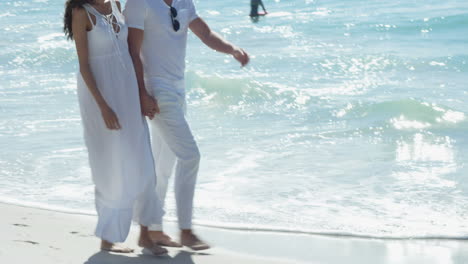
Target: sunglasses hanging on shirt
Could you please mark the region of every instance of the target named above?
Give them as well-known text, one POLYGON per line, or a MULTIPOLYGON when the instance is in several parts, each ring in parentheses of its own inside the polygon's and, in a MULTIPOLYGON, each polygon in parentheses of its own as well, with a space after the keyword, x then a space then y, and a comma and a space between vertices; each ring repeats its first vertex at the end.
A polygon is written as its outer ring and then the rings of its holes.
POLYGON ((180 28, 180 24, 178 20, 176 19, 177 15, 177 11, 174 7, 170 6, 170 14, 173 27, 174 31, 176 31, 177 32, 180 28))

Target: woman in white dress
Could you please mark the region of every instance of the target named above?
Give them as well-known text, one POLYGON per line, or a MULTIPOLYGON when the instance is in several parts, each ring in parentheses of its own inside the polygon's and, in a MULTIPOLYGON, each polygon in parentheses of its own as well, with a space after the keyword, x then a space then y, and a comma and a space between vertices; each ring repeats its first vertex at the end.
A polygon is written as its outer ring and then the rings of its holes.
POLYGON ((64 30, 67 37, 75 41, 79 62, 78 85, 78 95, 84 133, 84 138, 89 154, 89 162, 95 187, 95 202, 98 215, 98 221, 95 233, 101 240, 101 249, 121 253, 130 253, 134 250, 114 244, 124 241, 128 235, 132 219, 141 225, 139 245, 150 250, 155 255, 166 254, 167 250, 158 246, 156 242, 151 241, 148 231, 148 226, 162 223, 163 210, 155 190, 155 173, 146 121, 142 114, 154 114, 158 109, 140 109, 140 101, 147 96, 146 91, 139 91, 132 61, 128 51, 127 40, 128 30, 120 9, 120 3, 115 0, 68 0, 65 5, 64 30))

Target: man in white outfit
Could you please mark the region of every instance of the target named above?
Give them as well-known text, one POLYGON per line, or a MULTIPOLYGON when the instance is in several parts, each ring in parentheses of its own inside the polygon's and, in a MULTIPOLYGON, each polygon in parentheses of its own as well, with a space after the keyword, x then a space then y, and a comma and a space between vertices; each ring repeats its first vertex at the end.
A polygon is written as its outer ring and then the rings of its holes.
POLYGON ((127 0, 126 7, 124 13, 129 29, 129 46, 139 85, 142 112, 151 119, 152 145, 156 168, 157 180, 157 192, 164 204, 169 179, 175 164, 175 194, 177 209, 178 224, 181 231, 180 244, 175 242, 163 232, 162 225, 154 225, 150 227, 149 237, 143 229, 140 238, 140 244, 157 243, 161 245, 179 247, 183 245, 197 250, 210 248, 192 232, 192 217, 194 192, 200 159, 200 153, 185 117, 185 85, 184 81, 187 34, 189 29, 204 43, 209 47, 217 51, 231 55, 244 66, 249 62, 249 56, 245 51, 227 42, 216 33, 211 30, 204 20, 198 16, 192 0, 127 0))

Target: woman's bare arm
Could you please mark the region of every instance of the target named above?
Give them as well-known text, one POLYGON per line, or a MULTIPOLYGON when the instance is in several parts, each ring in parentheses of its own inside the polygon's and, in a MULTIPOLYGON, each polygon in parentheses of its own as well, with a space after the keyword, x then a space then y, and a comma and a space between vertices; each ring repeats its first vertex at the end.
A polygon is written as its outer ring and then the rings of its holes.
POLYGON ((101 111, 104 121, 109 129, 119 129, 121 128, 117 117, 113 111, 109 106, 98 89, 96 83, 95 79, 91 71, 88 58, 89 54, 88 49, 88 42, 87 33, 90 23, 86 11, 82 8, 74 8, 72 15, 72 29, 78 56, 80 72, 88 88, 95 100, 101 111))

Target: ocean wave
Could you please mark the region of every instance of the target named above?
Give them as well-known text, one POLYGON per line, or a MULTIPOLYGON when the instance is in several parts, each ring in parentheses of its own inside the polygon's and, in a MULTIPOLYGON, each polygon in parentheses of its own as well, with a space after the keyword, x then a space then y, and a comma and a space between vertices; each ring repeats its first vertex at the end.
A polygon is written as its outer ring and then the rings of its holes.
POLYGON ((445 106, 412 99, 388 101, 374 103, 359 103, 353 104, 349 103, 346 107, 334 111, 335 117, 339 120, 348 120, 349 130, 344 131, 352 132, 353 129, 358 129, 364 134, 372 134, 381 135, 384 133, 391 137, 401 135, 403 131, 411 134, 415 132, 427 131, 426 132, 456 136, 460 136, 466 132, 468 127, 467 113, 457 110, 445 106))
POLYGON ((397 117, 403 116, 409 119, 424 123, 427 123, 431 125, 442 124, 446 124, 446 125, 466 122, 466 113, 456 110, 444 106, 412 99, 405 99, 401 100, 387 101, 376 103, 366 104, 362 104, 355 106, 347 106, 347 109, 344 109, 336 114, 339 116, 343 116, 348 115, 356 118, 360 118, 384 120, 388 120, 397 117))
POLYGON ((466 24, 468 24, 468 13, 462 13, 464 14, 451 15, 447 16, 431 17, 424 18, 420 20, 416 20, 412 19, 406 22, 401 23, 395 27, 396 31, 404 32, 408 32, 416 30, 421 30, 421 26, 422 27, 429 29, 432 31, 440 30, 442 32, 451 31, 455 31, 466 28, 466 24))
POLYGON ((232 76, 210 75, 205 75, 191 71, 186 73, 187 85, 187 90, 192 99, 196 100, 201 104, 212 103, 210 104, 227 105, 237 104, 240 102, 246 103, 267 102, 274 101, 280 97, 280 87, 273 83, 267 83, 256 81, 251 78, 244 76, 232 76))
POLYGON ((246 115, 268 113, 273 113, 300 116, 313 114, 316 121, 331 119, 336 121, 345 120, 359 123, 351 124, 350 129, 358 127, 380 127, 386 130, 450 130, 451 134, 468 130, 468 114, 462 110, 453 108, 426 100, 413 98, 375 102, 373 99, 362 100, 362 96, 356 91, 348 91, 352 88, 342 84, 333 86, 328 84, 312 89, 290 86, 273 82, 258 82, 249 77, 240 77, 206 76, 189 71, 187 86, 191 104, 222 108, 246 115), (352 95, 356 96, 355 100, 348 102, 346 106, 340 108, 337 104, 342 103, 339 96, 352 95), (330 96, 334 94, 336 98, 330 101, 330 96))

